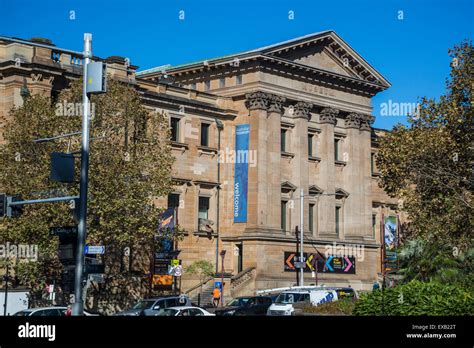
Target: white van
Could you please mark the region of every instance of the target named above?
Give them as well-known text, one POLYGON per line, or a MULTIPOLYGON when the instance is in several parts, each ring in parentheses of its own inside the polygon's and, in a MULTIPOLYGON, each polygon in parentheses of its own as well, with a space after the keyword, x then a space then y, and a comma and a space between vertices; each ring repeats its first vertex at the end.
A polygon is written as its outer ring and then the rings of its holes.
POLYGON ((294 311, 293 303, 297 303, 306 302, 314 306, 327 302, 337 301, 338 297, 337 292, 333 289, 295 289, 293 290, 287 290, 280 293, 273 304, 269 308, 267 312, 267 316, 286 316, 293 315, 294 311))

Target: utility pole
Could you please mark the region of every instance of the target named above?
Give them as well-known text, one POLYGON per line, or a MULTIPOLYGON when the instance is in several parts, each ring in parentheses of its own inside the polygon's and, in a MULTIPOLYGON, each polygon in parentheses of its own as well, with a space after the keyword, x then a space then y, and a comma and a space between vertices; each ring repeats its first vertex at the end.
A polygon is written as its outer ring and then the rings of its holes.
POLYGON ((6 316, 7 314, 7 307, 8 293, 8 289, 9 271, 9 258, 7 258, 6 272, 5 277, 5 284, 4 303, 4 314, 2 315, 6 316))
MULTIPOLYGON (((304 251, 304 199, 304 191, 302 187, 300 190, 300 258, 299 262, 304 262, 304 257, 303 259, 304 251)), ((299 281, 300 286, 304 286, 304 268, 301 268, 300 271, 300 283, 299 281)))
POLYGON ((86 225, 87 217, 87 203, 88 181, 89 157, 89 116, 90 110, 89 99, 87 94, 88 72, 88 67, 92 53, 92 33, 84 33, 84 50, 83 54, 84 58, 83 67, 83 109, 82 132, 81 163, 79 211, 78 237, 77 244, 77 252, 75 274, 75 300, 72 309, 73 316, 82 316, 84 308, 82 286, 84 262, 84 250, 87 231, 86 225))

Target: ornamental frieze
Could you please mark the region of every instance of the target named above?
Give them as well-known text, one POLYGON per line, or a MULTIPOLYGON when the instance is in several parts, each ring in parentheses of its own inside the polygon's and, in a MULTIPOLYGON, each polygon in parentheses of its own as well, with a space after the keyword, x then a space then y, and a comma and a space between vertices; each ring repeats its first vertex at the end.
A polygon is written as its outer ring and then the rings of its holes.
POLYGON ((268 104, 268 112, 284 113, 283 112, 283 104, 286 100, 286 98, 281 96, 275 95, 269 95, 268 104))
POLYGON ((360 127, 360 125, 361 115, 356 113, 351 113, 347 115, 345 119, 345 127, 348 128, 352 128, 359 129, 360 127))
POLYGON ((360 115, 360 130, 365 131, 370 131, 371 129, 371 125, 374 123, 375 119, 376 118, 371 115, 360 115))
POLYGON ((320 113, 320 123, 327 123, 335 125, 337 121, 336 118, 340 111, 334 108, 326 107, 328 108, 324 108, 320 113))
POLYGON ((245 94, 246 100, 246 107, 250 110, 256 110, 260 109, 263 110, 267 110, 269 102, 270 96, 269 94, 263 92, 257 91, 258 92, 253 92, 245 94))
POLYGON ((299 101, 293 106, 292 111, 292 117, 297 118, 304 118, 309 120, 311 115, 310 116, 310 112, 313 106, 311 103, 303 102, 304 101, 299 101))

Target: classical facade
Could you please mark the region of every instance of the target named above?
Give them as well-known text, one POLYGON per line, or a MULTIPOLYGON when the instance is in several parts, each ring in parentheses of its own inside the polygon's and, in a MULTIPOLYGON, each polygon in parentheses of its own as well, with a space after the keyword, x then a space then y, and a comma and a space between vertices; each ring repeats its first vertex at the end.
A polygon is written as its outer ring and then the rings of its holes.
MULTIPOLYGON (((144 104, 152 110, 163 111, 169 116, 172 133, 172 150, 176 160, 172 173, 176 184, 172 195, 159 201, 160 205, 176 207, 178 223, 186 230, 186 236, 179 246, 184 266, 202 258, 218 264, 221 273, 220 252, 225 249, 224 275, 230 285, 226 290, 232 296, 252 293, 256 290, 296 284, 294 265, 297 244, 295 229, 300 227, 301 208, 304 216, 304 246, 309 270, 316 265, 309 258, 320 259, 320 272, 305 272, 305 283, 333 285, 349 285, 358 289, 370 289, 381 273, 381 216, 394 213, 398 203, 387 196, 377 185, 377 173, 374 160, 377 150, 377 138, 385 132, 371 127, 373 122, 371 97, 390 87, 390 83, 333 31, 325 31, 277 44, 229 56, 173 67, 168 65, 139 72, 122 57, 110 57, 106 59, 111 77, 133 84, 141 93, 144 104), (236 220, 236 162, 240 163, 236 145, 236 127, 248 124, 248 147, 243 151, 246 176, 242 177, 247 187, 245 206, 243 219, 236 220), (337 247, 345 247, 357 252, 337 253, 337 247), (304 195, 303 208, 300 203, 301 189, 304 195)), ((35 47, 3 38, 0 42, 0 113, 6 115, 13 106, 22 104, 21 90, 26 86, 31 93, 46 93, 52 95, 66 86, 68 80, 81 75, 81 60, 70 53, 53 46, 35 47)), ((184 275, 183 290, 192 289, 197 283, 196 279, 184 275)))

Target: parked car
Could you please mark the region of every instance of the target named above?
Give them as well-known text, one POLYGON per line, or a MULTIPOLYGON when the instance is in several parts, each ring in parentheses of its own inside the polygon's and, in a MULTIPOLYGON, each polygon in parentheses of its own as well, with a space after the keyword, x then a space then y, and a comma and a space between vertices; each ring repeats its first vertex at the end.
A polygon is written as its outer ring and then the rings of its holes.
POLYGON ((155 315, 156 316, 215 316, 215 314, 209 312, 204 309, 199 307, 189 306, 184 306, 182 307, 172 307, 159 309, 155 315))
POLYGON ((166 296, 155 298, 145 299, 141 300, 135 305, 131 309, 120 312, 115 314, 117 316, 154 316, 160 309, 172 307, 191 306, 191 302, 188 296, 183 295, 179 296, 175 295, 166 296))
MULTIPOLYGON (((15 316, 66 316, 67 307, 57 306, 53 306, 55 307, 47 307, 33 308, 22 310, 12 315, 15 316)), ((84 310, 84 315, 87 316, 98 316, 101 314, 95 313, 94 313, 84 310)))
POLYGON ((215 309, 215 314, 218 316, 243 316, 264 315, 267 313, 267 309, 271 306, 272 302, 272 298, 269 296, 252 296, 248 297, 238 297, 234 299, 230 302, 224 307, 215 309))
POLYGON ((338 297, 336 290, 330 289, 296 289, 284 291, 279 294, 274 303, 267 309, 267 315, 272 316, 286 316, 293 315, 295 310, 293 306, 294 303, 307 303, 315 306, 327 302, 337 301, 338 297))

